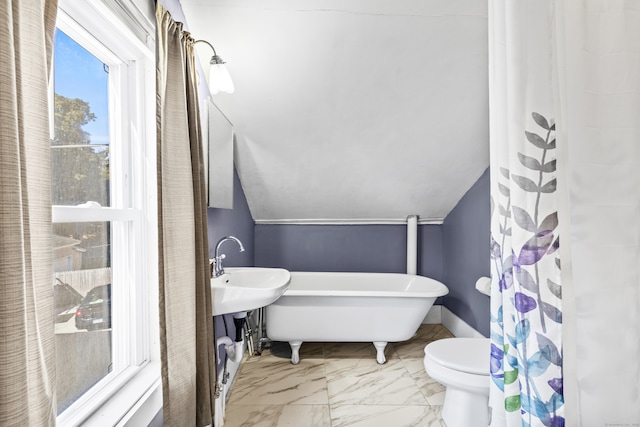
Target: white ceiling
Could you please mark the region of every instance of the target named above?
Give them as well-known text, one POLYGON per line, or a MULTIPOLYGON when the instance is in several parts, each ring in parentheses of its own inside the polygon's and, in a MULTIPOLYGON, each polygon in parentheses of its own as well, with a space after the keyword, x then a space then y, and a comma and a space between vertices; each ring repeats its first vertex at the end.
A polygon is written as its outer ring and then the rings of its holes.
MULTIPOLYGON (((443 219, 488 166, 488 103, 487 0, 180 0, 193 38, 209 40, 226 62, 236 87, 235 94, 214 94, 214 101, 236 126, 236 164, 253 218, 258 222, 283 220, 326 221, 396 221, 416 213, 423 221, 443 219)), ((201 59, 206 69, 210 54, 204 49, 201 59)))

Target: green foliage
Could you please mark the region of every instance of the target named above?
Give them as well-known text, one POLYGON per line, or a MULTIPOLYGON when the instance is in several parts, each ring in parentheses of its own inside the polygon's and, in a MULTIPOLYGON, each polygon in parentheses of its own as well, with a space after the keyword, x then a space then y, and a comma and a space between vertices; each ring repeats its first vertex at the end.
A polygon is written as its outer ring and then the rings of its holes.
POLYGON ((90 134, 82 129, 83 126, 96 119, 96 117, 90 110, 89 103, 78 98, 72 99, 55 93, 54 96, 54 112, 55 134, 51 145, 86 144, 90 144, 90 134))
POLYGON ((518 369, 515 369, 511 371, 505 371, 504 374, 504 384, 506 385, 514 383, 517 380, 518 376, 518 369))
POLYGON ((517 411, 521 409, 520 399, 520 395, 516 395, 512 396, 509 396, 505 398, 505 408, 507 412, 512 412, 517 411))
POLYGON ((90 134, 82 128, 97 117, 91 112, 89 103, 78 98, 72 99, 55 93, 54 122, 55 129, 51 152, 52 178, 52 204, 57 205, 75 205, 90 201, 98 202, 103 206, 109 206, 109 151, 106 147, 91 144, 90 134))
MULTIPOLYGON (((82 128, 97 117, 90 110, 89 103, 78 98, 72 99, 55 93, 54 120, 54 137, 51 142, 52 204, 72 206, 91 201, 97 202, 102 206, 110 206, 109 183, 109 148, 102 145, 91 144, 91 135, 82 128)), ((53 223, 53 234, 73 238, 81 242, 78 248, 83 254, 81 268, 86 269, 110 266, 110 227, 108 222, 96 223, 79 222, 75 223, 53 223)))

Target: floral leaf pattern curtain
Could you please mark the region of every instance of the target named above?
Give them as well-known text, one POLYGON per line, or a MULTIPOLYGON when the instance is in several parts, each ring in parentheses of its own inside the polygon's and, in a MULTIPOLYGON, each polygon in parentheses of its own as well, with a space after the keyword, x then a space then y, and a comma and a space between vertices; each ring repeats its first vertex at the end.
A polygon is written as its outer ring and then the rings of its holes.
POLYGON ((553 0, 521 1, 489 0, 489 33, 492 212, 491 389, 492 426, 557 426, 570 425, 637 425, 640 421, 640 211, 640 92, 640 4, 636 2, 601 0, 553 0), (559 245, 558 230, 562 230, 563 245, 559 245))
POLYGON ((552 52, 550 40, 549 2, 532 1, 514 2, 490 0, 490 26, 491 196, 491 257, 492 279, 491 304, 491 375, 490 404, 492 411, 492 426, 564 426, 562 330, 562 316, 557 202, 556 155, 552 69, 552 52))
POLYGON ((557 184, 554 175, 556 170, 554 124, 538 113, 532 113, 532 119, 543 132, 537 133, 524 131, 522 151, 515 151, 518 162, 513 171, 501 166, 494 182, 497 191, 492 195, 492 233, 491 248, 492 274, 496 283, 492 289, 491 322, 491 376, 494 386, 499 392, 498 402, 503 400, 508 419, 513 418, 513 425, 520 425, 522 415, 526 425, 563 426, 562 351, 560 338, 562 314, 559 302, 561 298, 558 222, 557 211, 545 204, 545 199, 555 193, 557 184), (538 157, 524 155, 527 143, 537 149, 538 157))

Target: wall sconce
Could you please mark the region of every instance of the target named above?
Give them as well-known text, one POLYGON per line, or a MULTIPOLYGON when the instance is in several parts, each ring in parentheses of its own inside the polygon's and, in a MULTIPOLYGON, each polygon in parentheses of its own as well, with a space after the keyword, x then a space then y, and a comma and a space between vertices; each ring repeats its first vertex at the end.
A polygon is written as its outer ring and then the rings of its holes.
POLYGON ((205 40, 196 40, 194 45, 201 42, 207 44, 214 51, 210 61, 209 80, 209 89, 212 94, 215 94, 219 92, 234 93, 234 85, 229 73, 222 58, 218 56, 213 46, 205 40))

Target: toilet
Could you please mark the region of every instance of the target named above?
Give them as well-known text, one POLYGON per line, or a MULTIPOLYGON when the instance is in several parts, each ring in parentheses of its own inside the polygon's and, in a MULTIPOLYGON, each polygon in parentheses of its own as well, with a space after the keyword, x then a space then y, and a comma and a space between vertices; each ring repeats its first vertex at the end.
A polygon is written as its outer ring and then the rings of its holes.
POLYGON ((489 423, 489 413, 488 402, 490 382, 489 370, 490 342, 488 338, 448 338, 429 343, 424 350, 424 364, 427 374, 432 378, 446 387, 445 401, 442 410, 442 418, 448 427, 487 427, 489 423))

